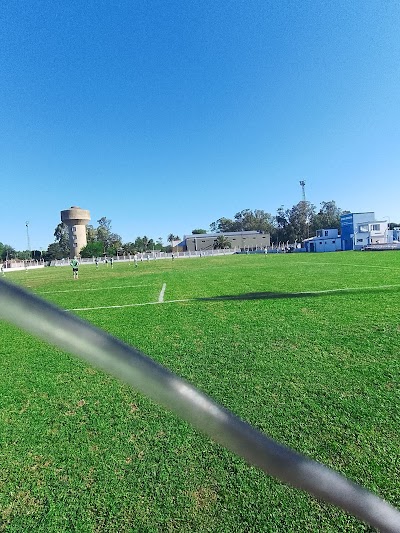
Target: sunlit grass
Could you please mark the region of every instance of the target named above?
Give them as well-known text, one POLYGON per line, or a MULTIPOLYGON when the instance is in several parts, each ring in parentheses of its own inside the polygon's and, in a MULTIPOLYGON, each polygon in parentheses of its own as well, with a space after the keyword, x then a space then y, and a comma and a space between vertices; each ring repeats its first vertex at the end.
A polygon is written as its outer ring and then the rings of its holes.
MULTIPOLYGON (((104 307, 75 313, 137 347, 188 380, 274 438, 330 465, 397 505, 400 501, 398 453, 400 393, 399 335, 400 253, 350 253, 229 256, 186 260, 143 262, 137 268, 122 262, 111 267, 80 266, 80 280, 74 281, 68 266, 11 274, 9 278, 66 309, 104 307), (157 301, 164 282, 166 304, 139 306, 133 304, 157 301)), ((261 473, 134 391, 99 371, 2 323, 0 356, 0 449, 2 466, 0 482, 0 528, 15 531, 363 531, 368 529, 355 519, 261 473)))

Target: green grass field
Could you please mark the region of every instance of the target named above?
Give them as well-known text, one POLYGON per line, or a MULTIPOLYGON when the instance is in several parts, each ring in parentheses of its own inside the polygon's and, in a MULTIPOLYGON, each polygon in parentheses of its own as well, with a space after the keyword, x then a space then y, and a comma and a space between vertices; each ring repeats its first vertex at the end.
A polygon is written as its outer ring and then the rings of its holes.
MULTIPOLYGON (((139 268, 123 263, 107 266, 81 265, 79 280, 74 281, 69 266, 9 274, 7 278, 104 329, 137 348, 186 379, 273 438, 337 470, 400 507, 400 361, 400 252, 363 253, 350 252, 320 254, 242 255, 139 263, 139 268), (164 304, 149 305, 157 300, 165 282, 164 304)), ((188 424, 111 377, 5 323, 0 323, 1 338, 0 353, 0 531, 87 532, 216 531, 237 532, 372 531, 356 519, 264 474, 191 428, 188 424)))

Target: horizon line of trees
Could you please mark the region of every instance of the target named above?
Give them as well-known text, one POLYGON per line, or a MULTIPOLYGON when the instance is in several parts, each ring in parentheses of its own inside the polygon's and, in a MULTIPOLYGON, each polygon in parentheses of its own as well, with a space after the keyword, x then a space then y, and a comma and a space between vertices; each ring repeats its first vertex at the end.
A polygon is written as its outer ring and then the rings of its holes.
POLYGON ((314 205, 307 201, 302 200, 290 208, 286 208, 280 205, 275 216, 263 210, 255 210, 245 209, 235 214, 233 219, 222 217, 210 225, 211 232, 222 233, 236 231, 247 231, 252 230, 271 234, 271 242, 300 242, 309 237, 315 235, 317 229, 327 228, 340 229, 340 216, 349 212, 338 207, 335 201, 321 202, 319 211, 314 205))
MULTIPOLYGON (((275 215, 260 209, 251 210, 245 209, 236 213, 233 218, 222 217, 210 224, 210 232, 222 234, 216 240, 216 247, 226 247, 228 240, 223 237, 223 233, 239 231, 257 231, 270 234, 272 243, 286 242, 295 243, 315 235, 318 229, 329 228, 340 229, 340 216, 351 212, 339 208, 334 200, 321 202, 319 210, 308 201, 303 200, 289 208, 279 207, 275 215)), ((110 218, 102 217, 97 222, 98 226, 87 225, 87 244, 81 251, 80 256, 85 257, 100 257, 104 255, 115 255, 132 254, 136 252, 157 251, 171 252, 173 243, 181 238, 172 232, 167 237, 168 245, 164 245, 161 237, 155 240, 144 235, 136 237, 135 241, 123 243, 121 236, 112 231, 110 218)), ((32 258, 38 260, 42 259, 46 261, 69 257, 70 250, 69 245, 68 227, 63 223, 59 223, 56 227, 54 233, 54 242, 49 245, 46 251, 30 250, 16 251, 11 245, 0 243, 0 257, 2 261, 13 259, 27 260, 32 258)), ((205 229, 197 228, 192 230, 192 234, 208 233, 205 229)), ((389 228, 399 227, 400 223, 390 223, 389 228)))

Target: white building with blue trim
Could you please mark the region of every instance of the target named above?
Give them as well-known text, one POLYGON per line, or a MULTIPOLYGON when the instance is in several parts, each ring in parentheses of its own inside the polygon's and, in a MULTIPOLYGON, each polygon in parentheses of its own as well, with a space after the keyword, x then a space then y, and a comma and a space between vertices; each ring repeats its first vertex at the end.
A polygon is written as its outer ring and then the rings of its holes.
POLYGON ((337 229, 327 228, 329 229, 321 229, 317 230, 315 237, 309 238, 305 240, 303 245, 307 252, 329 252, 341 250, 341 238, 337 229))
POLYGON ((390 230, 388 222, 384 220, 375 220, 375 212, 366 212, 364 213, 350 213, 341 216, 341 236, 342 250, 360 250, 370 246, 388 244, 393 243, 393 231, 390 230))
POLYGON ((354 250, 393 249, 399 247, 400 235, 400 229, 390 230, 387 220, 375 220, 375 212, 365 212, 363 213, 349 213, 341 216, 341 228, 340 235, 338 229, 321 229, 316 231, 316 236, 305 240, 304 247, 307 252, 325 252, 343 250, 354 250))

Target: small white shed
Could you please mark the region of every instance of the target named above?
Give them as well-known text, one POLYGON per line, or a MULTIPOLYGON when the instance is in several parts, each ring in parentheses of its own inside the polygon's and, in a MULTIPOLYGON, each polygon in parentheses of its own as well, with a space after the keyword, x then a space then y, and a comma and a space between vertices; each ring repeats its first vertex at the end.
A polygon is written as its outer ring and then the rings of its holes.
POLYGON ((341 250, 341 241, 340 237, 338 233, 338 229, 320 229, 316 231, 316 236, 305 240, 304 242, 304 246, 307 252, 331 252, 341 250))

